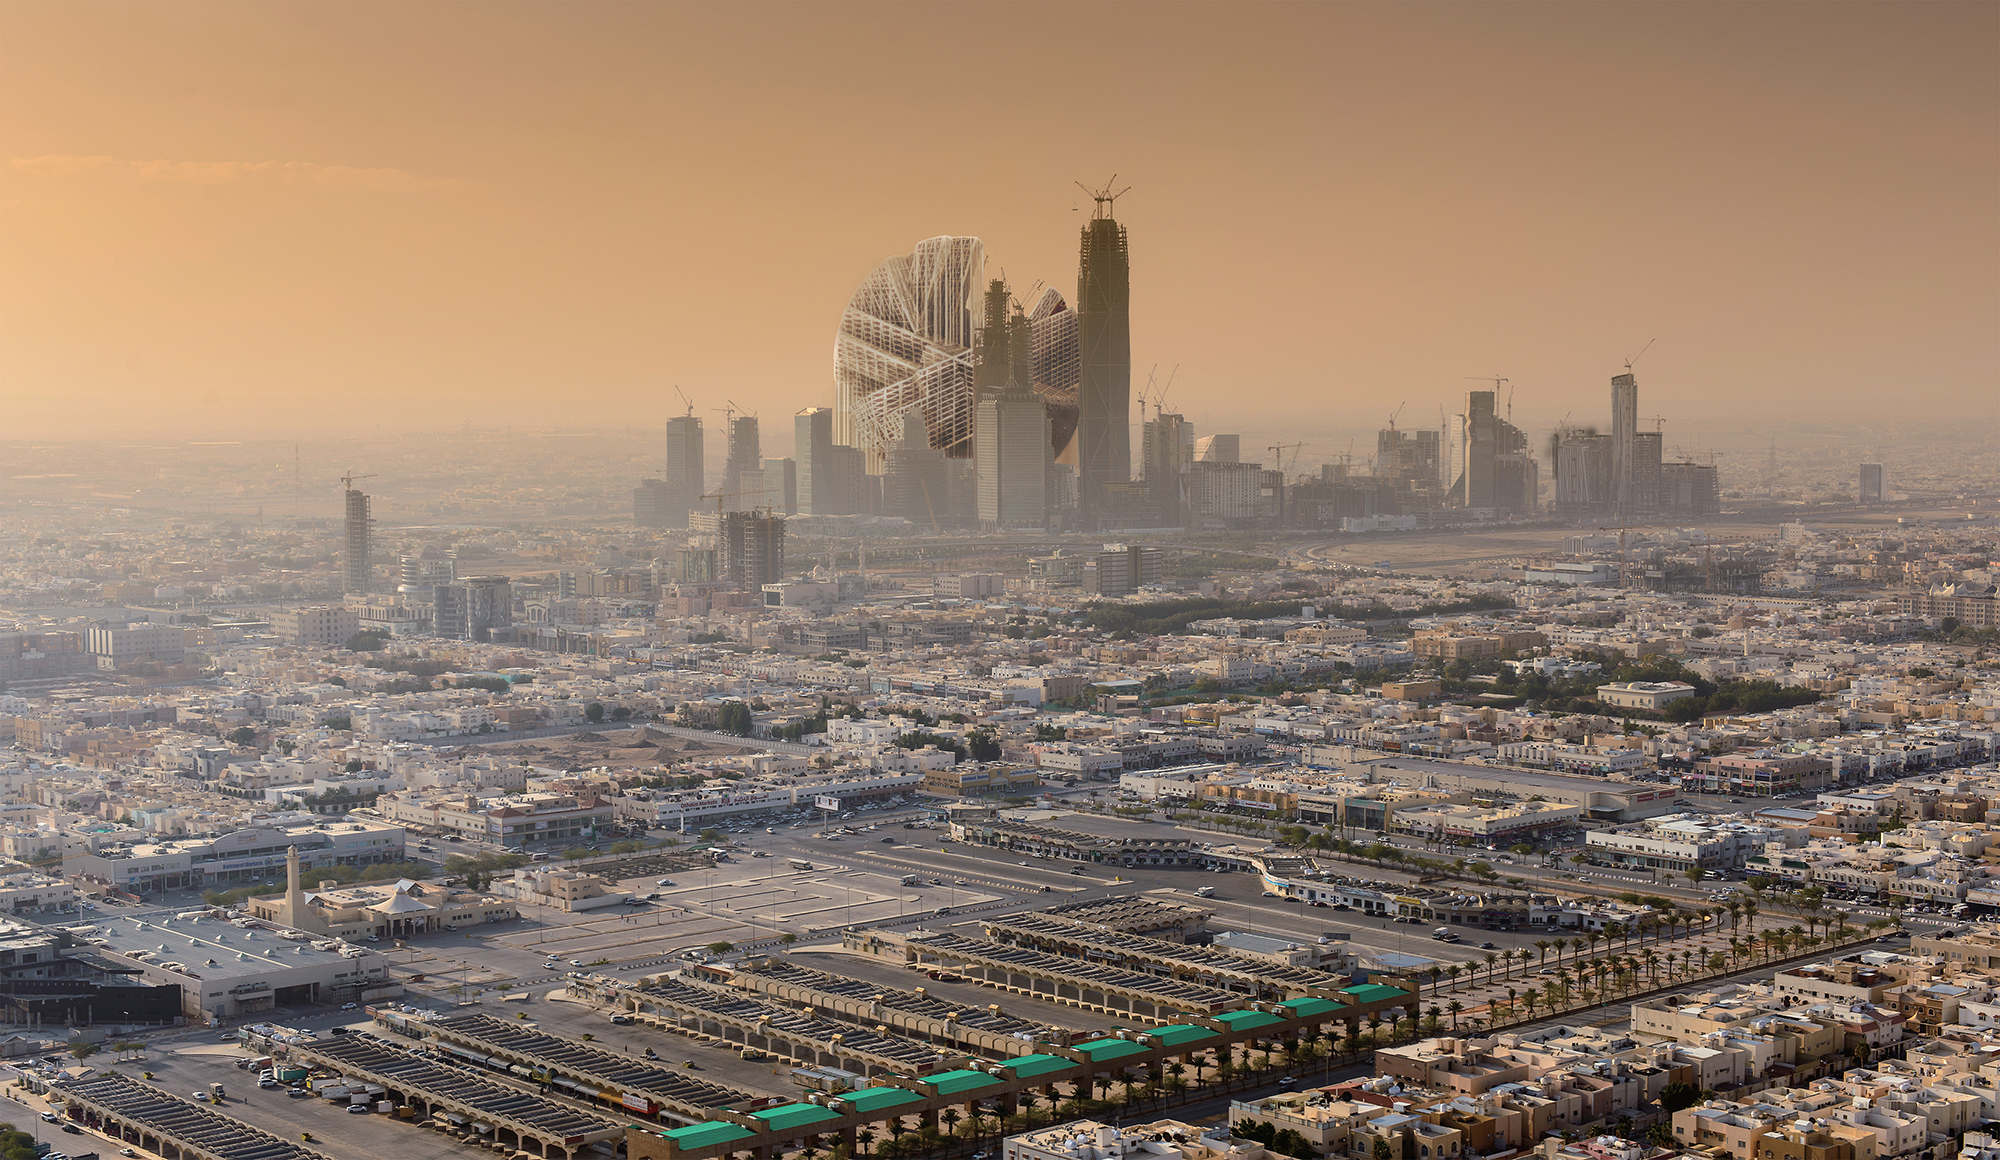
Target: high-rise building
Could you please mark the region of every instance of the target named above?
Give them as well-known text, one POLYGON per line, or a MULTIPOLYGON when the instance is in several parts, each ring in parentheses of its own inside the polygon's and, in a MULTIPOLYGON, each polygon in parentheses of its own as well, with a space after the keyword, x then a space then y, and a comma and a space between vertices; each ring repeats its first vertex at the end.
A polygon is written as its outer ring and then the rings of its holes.
POLYGON ((946 461, 942 453, 931 447, 920 417, 914 413, 906 416, 905 437, 900 445, 888 452, 881 480, 883 491, 882 515, 906 519, 917 526, 939 529, 950 516, 946 477, 946 461))
POLYGON ((1075 465, 1077 452, 1075 437, 1078 421, 1078 395, 1081 372, 1081 349, 1077 314, 1053 286, 1045 289, 1029 316, 1033 386, 1048 405, 1051 447, 1058 462, 1075 465))
MULTIPOLYGON (((633 492, 634 521, 637 526, 649 528, 663 528, 667 526, 672 493, 663 479, 645 479, 633 492)), ((686 519, 683 511, 682 520, 686 519)))
POLYGON ((799 411, 795 417, 794 455, 797 465, 798 511, 807 514, 832 514, 829 466, 830 449, 832 445, 833 410, 822 407, 811 407, 799 411))
POLYGON ((452 553, 436 544, 430 544, 414 555, 404 555, 399 559, 400 581, 397 591, 403 603, 430 603, 435 586, 455 581, 455 559, 452 553))
POLYGON ((828 449, 826 479, 827 502, 818 514, 848 515, 863 514, 873 507, 867 501, 867 482, 870 478, 865 469, 865 454, 858 448, 836 443, 828 449))
POLYGON ((903 415, 914 408, 922 413, 933 447, 958 458, 970 454, 974 405, 976 306, 984 286, 984 246, 978 238, 942 236, 920 241, 910 254, 885 259, 863 280, 843 314, 835 345, 835 400, 831 434, 834 444, 860 448, 866 472, 880 473, 887 451, 901 440, 903 415))
POLYGON ((370 496, 350 486, 344 492, 343 551, 343 571, 344 591, 349 594, 366 594, 370 585, 370 566, 369 559, 372 543, 372 505, 370 496))
POLYGON ((1717 515, 1720 511, 1718 475, 1715 466, 1682 461, 1665 463, 1661 467, 1660 506, 1662 514, 1678 517, 1701 518, 1717 515))
POLYGON ((725 513, 718 533, 722 579, 741 588, 754 589, 782 579, 784 574, 784 542, 785 522, 783 518, 762 513, 737 511, 725 513))
POLYGON ((664 480, 668 493, 664 515, 666 527, 686 527, 687 513, 698 506, 706 489, 702 421, 693 414, 669 418, 666 431, 664 480))
POLYGON ((1157 527, 1182 527, 1187 517, 1188 474, 1194 461, 1195 444, 1192 426, 1180 414, 1162 413, 1144 423, 1141 454, 1143 478, 1149 490, 1151 505, 1156 513, 1157 527))
POLYGON ((767 458, 760 462, 766 479, 767 494, 776 497, 770 501, 770 506, 790 516, 799 512, 797 473, 795 460, 788 458, 767 458))
POLYGON ((1200 437, 1195 444, 1194 455, 1196 462, 1213 463, 1241 463, 1240 434, 1215 434, 1200 437))
POLYGON ((1028 385, 1014 377, 1002 389, 986 393, 978 406, 975 425, 975 469, 977 477, 979 521, 983 527, 1046 527, 1048 514, 1047 494, 1052 451, 1047 430, 1046 404, 1028 385))
POLYGON ((1883 465, 1879 463, 1862 463, 1859 469, 1859 502, 1865 504, 1881 504, 1884 499, 1884 476, 1883 465))
POLYGON ((1610 437, 1597 432, 1566 430, 1558 435, 1554 447, 1553 467, 1555 484, 1554 505, 1560 516, 1579 519, 1600 516, 1608 512, 1614 500, 1611 466, 1610 437))
POLYGON ((1635 447, 1637 431, 1638 395, 1635 377, 1629 371, 1611 379, 1612 409, 1612 423, 1610 447, 1610 464, 1613 494, 1613 516, 1622 520, 1628 519, 1636 513, 1635 447))
POLYGON ((1494 390, 1468 391, 1466 408, 1451 442, 1451 456, 1459 470, 1447 497, 1452 505, 1465 508, 1486 508, 1515 513, 1534 511, 1538 487, 1538 469, 1524 433, 1496 413, 1494 390))
POLYGON ((435 590, 434 628, 437 636, 454 639, 487 642, 506 637, 513 623, 511 585, 506 577, 469 577, 437 586, 435 590))
POLYGON ((747 415, 731 418, 729 425, 725 471, 721 489, 725 494, 740 491, 740 477, 744 472, 760 470, 762 460, 758 419, 754 416, 747 415))
POLYGON ((1080 353, 1078 459, 1080 503, 1087 526, 1104 505, 1106 486, 1129 481, 1131 469, 1129 422, 1131 384, 1129 247, 1126 229, 1113 216, 1115 197, 1108 189, 1096 198, 1092 219, 1083 227, 1079 263, 1077 303, 1080 353))

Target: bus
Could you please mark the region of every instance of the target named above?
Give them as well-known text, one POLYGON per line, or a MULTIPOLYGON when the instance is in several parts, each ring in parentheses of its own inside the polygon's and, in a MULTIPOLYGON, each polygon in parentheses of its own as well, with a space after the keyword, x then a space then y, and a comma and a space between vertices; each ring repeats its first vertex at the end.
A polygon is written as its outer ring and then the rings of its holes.
POLYGON ((797 858, 789 859, 789 864, 792 869, 799 871, 811 871, 815 868, 809 860, 797 858))

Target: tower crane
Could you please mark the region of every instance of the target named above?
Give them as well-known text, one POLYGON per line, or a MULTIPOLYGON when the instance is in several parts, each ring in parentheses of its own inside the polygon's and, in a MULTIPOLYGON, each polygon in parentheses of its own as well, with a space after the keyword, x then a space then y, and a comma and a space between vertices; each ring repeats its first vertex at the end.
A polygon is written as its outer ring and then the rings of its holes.
POLYGON ((1157 370, 1157 362, 1149 372, 1147 382, 1136 395, 1136 400, 1141 411, 1141 424, 1142 430, 1147 422, 1145 412, 1148 398, 1154 383, 1157 370))
POLYGON ((692 400, 683 389, 676 384, 675 390, 686 406, 686 413, 685 417, 693 417, 695 409, 695 405, 692 400))
POLYGON ((742 413, 752 418, 756 418, 758 413, 731 400, 729 400, 730 407, 734 408, 735 411, 742 413))
POLYGON ((346 490, 354 490, 354 484, 358 481, 376 477, 374 474, 360 475, 353 474, 350 468, 348 473, 340 477, 346 490))
POLYGON ((1170 373, 1169 377, 1165 384, 1153 399, 1156 416, 1162 411, 1165 398, 1169 392, 1178 372, 1179 364, 1176 364, 1170 373))
POLYGON ((1626 359, 1624 363, 1627 373, 1631 372, 1634 365, 1643 355, 1657 339, 1649 339, 1648 343, 1643 347, 1639 353, 1626 359))
MULTIPOLYGON (((1496 374, 1491 376, 1466 376, 1467 381, 1491 381, 1494 385, 1496 396, 1503 384, 1511 384, 1511 379, 1496 374)), ((1513 394, 1511 386, 1508 393, 1507 410, 1507 421, 1511 425, 1511 411, 1513 394)))
POLYGON ((1408 402, 1404 401, 1389 415, 1388 426, 1391 432, 1396 431, 1396 421, 1399 416, 1401 411, 1406 408, 1408 402))
POLYGON ((712 411, 717 411, 725 414, 725 420, 726 424, 733 423, 733 419, 739 409, 733 402, 726 406, 718 408, 711 408, 712 411))

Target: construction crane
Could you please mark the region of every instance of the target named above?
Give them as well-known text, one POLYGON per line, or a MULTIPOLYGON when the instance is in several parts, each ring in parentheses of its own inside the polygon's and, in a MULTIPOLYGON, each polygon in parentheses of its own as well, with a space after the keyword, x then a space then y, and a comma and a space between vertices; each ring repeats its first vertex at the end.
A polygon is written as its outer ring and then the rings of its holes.
POLYGON ((726 424, 732 424, 735 415, 739 409, 733 402, 726 406, 718 408, 711 408, 712 411, 717 411, 725 414, 725 420, 726 424))
POLYGON ((695 405, 692 400, 683 389, 676 384, 675 390, 686 406, 686 417, 693 417, 695 409, 695 405))
POLYGON ((1285 461, 1284 453, 1287 448, 1291 449, 1293 453, 1293 464, 1295 465, 1297 452, 1304 444, 1296 442, 1289 444, 1270 445, 1267 449, 1273 451, 1274 461, 1274 468, 1284 475, 1288 474, 1285 461))
MULTIPOLYGON (((1511 379, 1496 374, 1491 376, 1466 376, 1467 381, 1493 381, 1496 396, 1502 385, 1511 383, 1511 379)), ((1513 393, 1510 387, 1508 394, 1507 409, 1507 420, 1511 426, 1511 413, 1513 393)))
POLYGON ((1094 190, 1080 182, 1075 183, 1095 202, 1094 217, 1110 217, 1112 212, 1105 209, 1108 203, 1115 211, 1115 201, 1132 187, 1127 187, 1113 191, 1116 178, 1115 172, 1101 189, 1094 190))
POLYGON ((730 407, 736 411, 744 414, 754 419, 759 413, 734 402, 733 400, 729 400, 730 407))
POLYGON ((1404 401, 1389 415, 1388 426, 1389 430, 1393 433, 1396 429, 1396 422, 1402 410, 1406 408, 1408 402, 1404 401))
POLYGON ((1153 386, 1157 370, 1157 363, 1149 372, 1147 382, 1136 395, 1136 400, 1141 411, 1141 426, 1144 427, 1147 421, 1145 412, 1148 398, 1153 386))
POLYGON ((1625 360, 1624 365, 1628 374, 1631 372, 1634 365, 1653 344, 1657 339, 1649 339, 1648 343, 1643 347, 1639 353, 1625 360))
POLYGON ((354 484, 358 481, 376 477, 374 474, 362 475, 354 475, 350 469, 348 473, 340 477, 346 490, 354 490, 354 484))

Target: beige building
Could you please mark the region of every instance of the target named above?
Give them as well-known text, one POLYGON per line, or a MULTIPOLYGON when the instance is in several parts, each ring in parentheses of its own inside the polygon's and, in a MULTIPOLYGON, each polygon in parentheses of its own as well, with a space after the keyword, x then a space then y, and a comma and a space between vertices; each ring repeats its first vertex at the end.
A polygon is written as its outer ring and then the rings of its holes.
POLYGON ((354 608, 340 606, 314 606, 281 610, 271 615, 270 621, 274 634, 286 643, 295 646, 321 646, 332 647, 342 645, 360 629, 360 615, 354 608))
POLYGON ((530 903, 569 912, 591 910, 623 903, 632 896, 630 892, 609 890, 611 883, 596 875, 565 869, 530 867, 515 870, 514 877, 495 883, 495 891, 519 902, 530 903))

